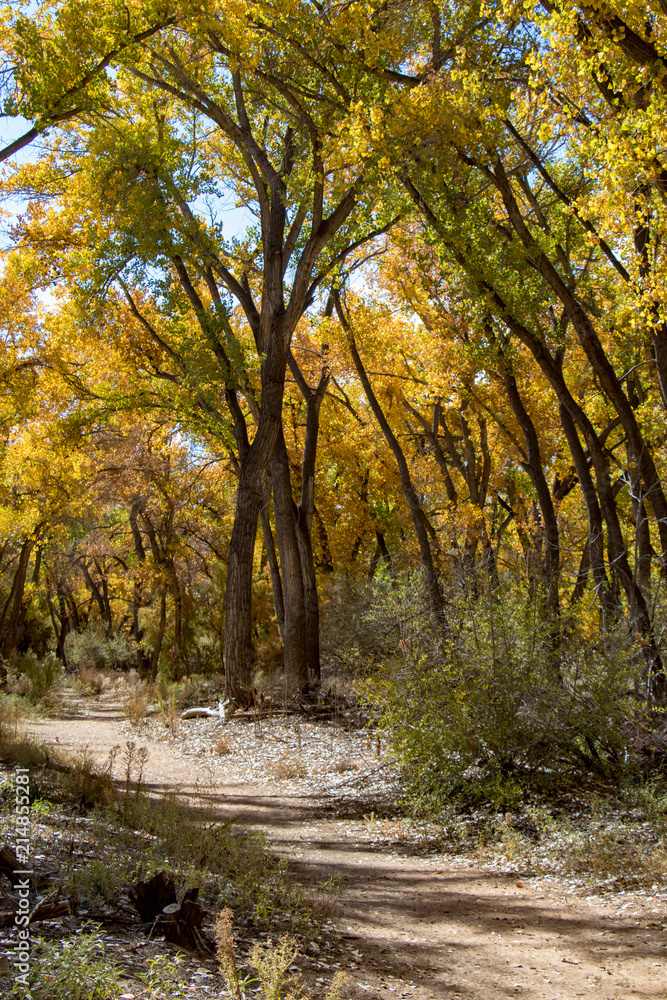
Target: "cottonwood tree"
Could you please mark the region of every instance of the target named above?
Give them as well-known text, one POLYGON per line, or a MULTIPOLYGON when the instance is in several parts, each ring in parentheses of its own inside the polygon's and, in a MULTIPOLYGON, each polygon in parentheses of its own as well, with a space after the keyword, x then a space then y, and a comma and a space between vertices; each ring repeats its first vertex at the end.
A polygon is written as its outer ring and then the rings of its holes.
POLYGON ((51 264, 55 274, 80 282, 82 256, 100 284, 117 280, 129 288, 155 268, 186 297, 207 349, 214 354, 234 433, 239 465, 236 516, 230 544, 227 586, 225 656, 229 694, 242 702, 251 697, 250 599, 256 527, 269 467, 279 503, 286 670, 294 689, 305 689, 308 679, 305 640, 304 581, 289 488, 280 456, 283 393, 291 339, 300 317, 315 303, 319 287, 346 256, 385 227, 391 216, 377 201, 376 157, 371 146, 349 164, 358 104, 365 93, 362 75, 351 66, 333 66, 334 42, 317 59, 307 46, 314 44, 311 9, 295 5, 288 15, 267 9, 259 21, 254 10, 241 5, 235 18, 213 4, 132 50, 118 74, 112 110, 69 125, 67 142, 56 143, 44 161, 60 180, 58 218, 52 209, 24 228, 23 239, 40 236, 43 256, 55 249, 51 264), (206 193, 219 200, 229 191, 255 214, 258 226, 243 239, 225 242, 219 225, 203 216, 199 202, 206 193), (251 332, 259 370, 258 389, 253 393, 238 339, 230 321, 230 296, 235 299, 251 332), (64 263, 74 232, 86 229, 81 238, 90 252, 64 263), (70 232, 64 256, 53 230, 70 232), (250 435, 240 400, 254 413, 254 427, 250 435), (81 178, 74 189, 63 180, 71 169, 81 178))

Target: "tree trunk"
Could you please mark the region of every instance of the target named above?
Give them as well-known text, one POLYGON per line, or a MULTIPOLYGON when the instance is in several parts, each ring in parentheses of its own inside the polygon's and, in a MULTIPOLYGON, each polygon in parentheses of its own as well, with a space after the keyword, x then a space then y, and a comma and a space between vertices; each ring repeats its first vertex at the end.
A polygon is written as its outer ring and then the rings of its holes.
MULTIPOLYGON (((142 644, 145 630, 140 626, 139 613, 143 605, 143 598, 141 578, 140 573, 135 573, 133 584, 132 613, 132 621, 131 636, 136 645, 136 658, 137 668, 141 674, 145 673, 149 668, 148 658, 142 644)), ((140 509, 139 502, 134 502, 130 508, 129 521, 137 560, 140 566, 146 563, 146 554, 138 523, 138 516, 140 509)))
POLYGON ((449 632, 444 603, 433 558, 426 522, 426 518, 411 479, 408 465, 399 443, 388 422, 373 390, 355 343, 353 335, 343 309, 339 296, 336 296, 336 310, 342 325, 346 332, 354 364, 371 408, 397 463, 404 495, 410 511, 419 546, 432 612, 440 631, 447 637, 449 632))
POLYGON ((304 526, 299 518, 296 527, 296 533, 301 569, 304 597, 305 623, 304 648, 308 677, 310 682, 315 685, 319 685, 320 677, 319 598, 310 530, 304 526))
POLYGON ((174 605, 174 643, 176 658, 179 663, 185 663, 185 658, 183 646, 182 611, 182 595, 173 559, 170 559, 169 566, 171 581, 171 586, 174 605))
POLYGON ((251 606, 254 552, 258 520, 261 509, 266 474, 282 425, 282 404, 284 388, 287 350, 285 345, 281 356, 279 345, 279 337, 270 339, 268 351, 262 367, 262 403, 257 428, 252 444, 240 458, 240 464, 234 524, 230 541, 225 609, 225 642, 224 653, 227 696, 241 706, 249 706, 253 704, 252 669, 252 629, 251 606))
POLYGON ((34 539, 26 539, 23 544, 19 556, 18 564, 14 577, 11 590, 0 617, 0 655, 3 660, 7 660, 15 645, 22 613, 27 571, 31 554, 35 543, 34 539))
POLYGON ((267 475, 260 514, 264 540, 264 546, 271 576, 275 611, 280 632, 284 644, 284 621, 285 617, 283 592, 278 559, 276 553, 274 538, 270 520, 269 510, 272 494, 271 479, 267 475))
POLYGON ((641 590, 646 593, 650 592, 652 560, 655 552, 651 543, 649 520, 643 498, 640 478, 637 472, 636 466, 629 455, 628 460, 628 475, 631 485, 631 500, 635 526, 635 546, 634 571, 637 583, 641 590))
POLYGON ((378 568, 383 562, 391 571, 391 557, 386 545, 386 542, 383 533, 378 529, 376 529, 376 549, 369 566, 368 575, 369 580, 373 579, 378 568))
POLYGON ((156 682, 159 660, 163 642, 166 624, 166 609, 167 585, 165 584, 162 591, 160 603, 160 615, 157 638, 152 653, 151 657, 150 676, 151 682, 156 682))
POLYGON ((318 442, 321 404, 330 379, 330 373, 326 359, 328 349, 326 344, 321 346, 322 370, 318 385, 314 391, 305 384, 305 379, 300 381, 301 390, 307 402, 306 427, 301 474, 301 499, 296 515, 297 539, 301 564, 304 593, 305 617, 305 651, 309 680, 317 686, 321 680, 319 627, 320 629, 319 599, 312 542, 312 525, 315 507, 314 501, 315 489, 315 468, 318 442))
POLYGON ((242 707, 253 705, 252 678, 251 617, 253 564, 257 524, 263 493, 264 470, 259 475, 242 462, 237 493, 235 518, 230 542, 225 604, 225 626, 224 649, 226 696, 242 707))
POLYGON ((527 456, 526 468, 535 489, 544 527, 545 545, 545 605, 547 613, 559 616, 560 541, 558 524, 549 487, 544 472, 536 429, 523 403, 513 374, 507 367, 507 359, 502 355, 504 368, 503 373, 503 380, 510 404, 524 436, 527 456))
POLYGON ((321 558, 317 564, 317 568, 323 573, 329 575, 334 573, 334 563, 328 536, 323 519, 315 504, 313 510, 317 531, 317 535, 321 551, 321 558))
POLYGON ((304 692, 308 685, 308 671, 306 657, 306 616, 302 570, 295 516, 295 506, 292 495, 288 455, 283 432, 281 427, 270 466, 274 500, 274 511, 284 599, 284 667, 288 689, 293 692, 304 692))

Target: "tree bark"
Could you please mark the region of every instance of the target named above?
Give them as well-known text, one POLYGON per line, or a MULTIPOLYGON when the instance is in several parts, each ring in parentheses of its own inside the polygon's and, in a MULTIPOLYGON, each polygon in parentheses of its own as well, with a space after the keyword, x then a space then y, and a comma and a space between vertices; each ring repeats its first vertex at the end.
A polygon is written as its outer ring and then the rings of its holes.
POLYGON ((503 368, 502 376, 506 392, 511 406, 525 439, 527 460, 525 466, 535 490, 544 527, 545 547, 545 605, 547 613, 559 616, 560 544, 558 523, 550 490, 544 473, 537 432, 520 395, 513 372, 508 367, 507 358, 501 353, 503 368))
POLYGON ((376 529, 376 549, 369 565, 368 576, 369 580, 373 579, 379 566, 384 563, 391 570, 391 556, 387 548, 385 539, 383 533, 378 529, 376 529))
POLYGON ((331 377, 327 361, 328 346, 323 344, 321 348, 322 368, 318 384, 314 390, 307 384, 291 355, 290 368, 295 375, 307 405, 306 420, 306 429, 301 469, 301 491, 300 504, 295 511, 296 517, 297 540, 301 565, 304 594, 305 618, 305 653, 309 679, 315 685, 319 684, 321 674, 320 659, 320 626, 319 599, 312 541, 312 526, 315 507, 315 471, 322 401, 331 377))
POLYGON ((306 616, 302 570, 295 516, 295 507, 292 495, 288 455, 283 432, 281 426, 270 466, 274 500, 274 511, 284 599, 284 667, 288 689, 292 692, 305 692, 308 685, 308 670, 306 658, 306 616))
MULTIPOLYGON (((140 572, 134 574, 133 587, 131 636, 136 645, 136 658, 137 668, 141 674, 145 674, 149 667, 146 653, 142 644, 145 630, 140 626, 139 613, 143 605, 143 598, 141 577, 140 572)), ((138 516, 140 509, 139 502, 134 502, 130 508, 129 520, 136 557, 140 567, 146 563, 146 554, 138 523, 138 516)))
POLYGON ((279 565, 275 547, 275 543, 269 515, 269 510, 272 494, 271 479, 267 475, 260 514, 264 540, 264 545, 271 576, 275 610, 280 633, 284 643, 284 624, 285 616, 283 591, 279 565))
POLYGON ((155 682, 157 675, 160 655, 163 642, 166 624, 166 611, 167 585, 165 584, 162 590, 160 602, 160 614, 158 631, 154 647, 152 651, 150 669, 150 676, 151 682, 155 682))
POLYGON ((35 544, 35 539, 25 539, 20 551, 17 568, 15 572, 11 590, 0 617, 0 655, 3 660, 7 660, 15 645, 22 613, 27 572, 31 554, 35 544))
POLYGON ((262 368, 262 404, 255 436, 245 454, 241 456, 234 523, 230 541, 225 609, 225 671, 227 695, 241 706, 250 706, 253 702, 251 627, 251 601, 254 551, 257 527, 263 498, 265 477, 282 425, 282 405, 286 366, 287 344, 277 335, 270 338, 269 346, 262 368))

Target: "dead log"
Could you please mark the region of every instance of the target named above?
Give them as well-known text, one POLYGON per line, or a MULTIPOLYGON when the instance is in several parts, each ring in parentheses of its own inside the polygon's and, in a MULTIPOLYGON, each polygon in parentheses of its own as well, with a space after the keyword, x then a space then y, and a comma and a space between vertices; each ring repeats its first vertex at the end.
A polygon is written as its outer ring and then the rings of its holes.
POLYGON ((164 872, 160 872, 147 881, 137 883, 129 889, 128 897, 144 923, 153 922, 164 910, 167 906, 177 903, 175 884, 172 878, 164 872))
MULTIPOLYGON (((37 903, 29 915, 28 924, 49 920, 53 920, 71 915, 69 902, 66 898, 60 899, 62 887, 58 887, 54 892, 37 903)), ((3 892, 11 908, 11 913, 0 913, 0 927, 14 925, 17 911, 16 901, 3 892)))
POLYGON ((25 868, 25 864, 19 861, 19 860, 9 844, 5 843, 0 849, 0 872, 11 879, 13 878, 15 872, 25 868))
POLYGON ((236 713, 236 706, 234 702, 229 699, 223 701, 219 701, 217 710, 206 707, 193 707, 182 712, 181 719, 185 720, 193 718, 202 717, 216 718, 220 721, 227 721, 236 713))
POLYGON ((37 903, 30 915, 29 920, 29 924, 40 921, 57 919, 62 917, 71 915, 69 900, 65 898, 60 900, 61 888, 60 885, 56 890, 47 897, 37 903))
MULTIPOLYGON (((31 867, 31 863, 20 860, 8 843, 4 843, 0 849, 0 874, 5 875, 12 883, 16 872, 22 871, 31 867)), ((37 888, 41 888, 49 883, 55 872, 40 874, 35 871, 31 877, 31 880, 37 888)))

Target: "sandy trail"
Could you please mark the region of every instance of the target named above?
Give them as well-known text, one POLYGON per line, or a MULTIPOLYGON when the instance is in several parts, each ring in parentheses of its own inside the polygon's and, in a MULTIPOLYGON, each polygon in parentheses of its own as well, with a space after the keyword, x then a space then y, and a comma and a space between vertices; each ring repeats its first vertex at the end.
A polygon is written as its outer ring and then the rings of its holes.
MULTIPOLYGON (((602 903, 570 894, 556 883, 533 877, 521 881, 471 864, 434 857, 407 857, 362 840, 318 798, 285 792, 267 770, 265 780, 245 783, 234 773, 232 762, 216 764, 215 775, 203 757, 199 762, 179 756, 174 744, 131 732, 118 707, 93 702, 85 707, 75 706, 66 718, 32 721, 28 731, 39 740, 73 752, 85 750, 102 764, 112 748, 133 740, 150 751, 143 780, 155 792, 175 790, 184 795, 192 794, 202 782, 213 783, 223 816, 236 816, 245 825, 263 830, 276 851, 289 858, 303 879, 316 884, 337 875, 341 886, 335 930, 346 944, 347 992, 352 997, 399 997, 495 1000, 518 996, 537 1000, 566 1000, 586 996, 602 1000, 628 1000, 633 997, 666 1000, 667 937, 662 926, 667 923, 667 902, 635 900, 621 912, 619 896, 602 903)), ((326 960, 316 962, 323 978, 331 978, 326 960)))

